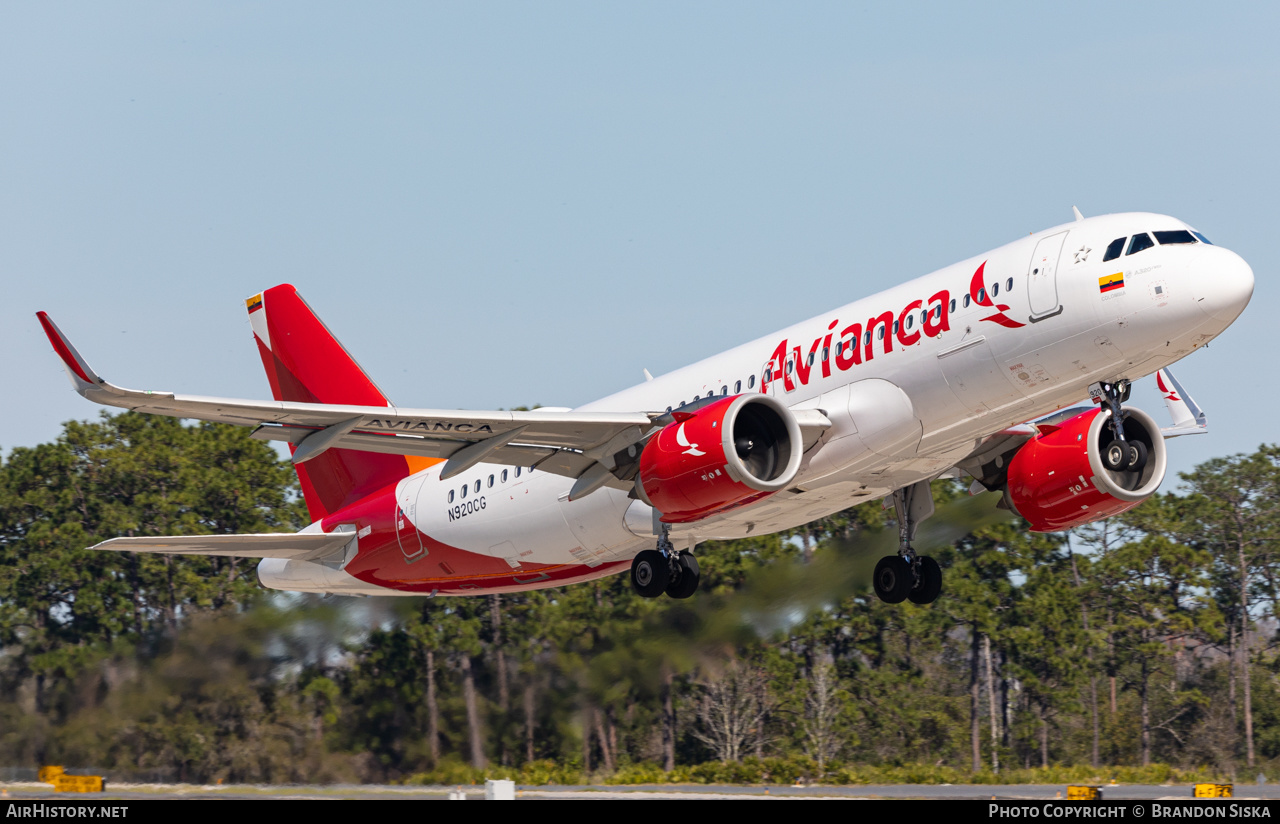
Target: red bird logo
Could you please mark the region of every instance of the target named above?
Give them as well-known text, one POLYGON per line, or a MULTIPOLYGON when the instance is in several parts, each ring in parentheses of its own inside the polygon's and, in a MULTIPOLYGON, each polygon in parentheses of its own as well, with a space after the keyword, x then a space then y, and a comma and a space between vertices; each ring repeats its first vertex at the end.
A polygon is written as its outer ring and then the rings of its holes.
POLYGON ((970 297, 978 306, 992 307, 997 310, 994 314, 981 318, 982 321, 991 321, 1008 328, 1020 328, 1026 324, 1016 321, 1004 314, 1010 307, 1004 304, 995 304, 987 293, 983 276, 985 265, 985 260, 975 272, 971 280, 970 289, 970 297))

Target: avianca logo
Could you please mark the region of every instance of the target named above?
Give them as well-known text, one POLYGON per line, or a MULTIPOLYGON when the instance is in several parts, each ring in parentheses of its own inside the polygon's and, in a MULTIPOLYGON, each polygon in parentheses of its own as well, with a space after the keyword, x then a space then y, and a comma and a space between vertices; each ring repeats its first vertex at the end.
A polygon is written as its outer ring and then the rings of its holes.
POLYGON ((1008 328, 1019 328, 1025 325, 1003 314, 1011 308, 1005 304, 995 304, 987 293, 983 275, 985 266, 985 260, 975 272, 971 280, 969 292, 972 300, 979 306, 992 307, 997 310, 994 314, 981 318, 980 321, 991 321, 1008 328))
POLYGON ((1180 399, 1174 390, 1167 386, 1163 378, 1163 371, 1157 371, 1157 381, 1159 389, 1164 395, 1164 399, 1175 402, 1180 402, 1180 399))
POLYGON ((844 371, 874 359, 876 341, 880 342, 884 355, 892 351, 895 338, 904 347, 917 343, 922 336, 935 337, 950 329, 950 292, 942 289, 927 300, 913 300, 896 314, 888 310, 863 322, 852 322, 836 333, 841 321, 837 319, 831 321, 825 336, 818 337, 809 345, 807 356, 801 345, 790 346, 785 337, 774 350, 761 382, 761 391, 767 393, 770 382, 782 380, 788 393, 796 388, 795 378, 802 385, 808 385, 813 367, 818 364, 823 378, 832 376, 832 361, 838 370, 844 371))
MULTIPOLYGON (((949 290, 941 290, 926 300, 913 300, 897 313, 887 311, 862 323, 854 322, 835 332, 842 322, 838 319, 831 321, 826 334, 812 341, 806 353, 803 345, 794 345, 784 338, 775 349, 766 367, 761 384, 761 391, 767 393, 771 382, 781 380, 788 392, 809 382, 813 367, 818 366, 823 378, 832 376, 832 362, 840 372, 874 359, 876 341, 880 341, 882 354, 892 352, 895 339, 904 347, 917 343, 922 337, 935 337, 950 329, 951 298, 949 290)), ((977 306, 995 309, 994 313, 981 318, 1008 328, 1019 328, 1025 325, 1005 315, 1011 306, 993 303, 984 281, 985 261, 976 269, 969 286, 969 297, 977 306)))

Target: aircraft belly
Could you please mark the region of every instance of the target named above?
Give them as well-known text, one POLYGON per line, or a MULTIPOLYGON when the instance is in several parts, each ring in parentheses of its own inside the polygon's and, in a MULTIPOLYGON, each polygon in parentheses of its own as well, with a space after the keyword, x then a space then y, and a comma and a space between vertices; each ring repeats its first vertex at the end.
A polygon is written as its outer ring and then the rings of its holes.
POLYGON ((576 539, 576 544, 571 553, 576 561, 592 568, 611 561, 630 560, 640 549, 653 545, 654 537, 639 538, 626 528, 626 513, 634 502, 625 492, 611 488, 605 488, 572 502, 565 496, 559 502, 561 515, 576 539))

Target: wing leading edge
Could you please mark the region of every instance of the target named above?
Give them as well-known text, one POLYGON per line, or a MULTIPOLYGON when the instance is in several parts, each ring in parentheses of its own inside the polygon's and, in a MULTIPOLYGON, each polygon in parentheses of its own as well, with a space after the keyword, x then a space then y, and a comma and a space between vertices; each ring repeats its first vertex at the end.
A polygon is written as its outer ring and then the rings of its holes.
MULTIPOLYGON (((86 399, 107 406, 153 414, 255 427, 252 437, 295 444, 294 463, 300 463, 332 448, 447 459, 441 475, 453 476, 480 462, 529 466, 577 479, 598 463, 615 475, 606 485, 630 491, 631 484, 619 464, 628 447, 642 441, 663 425, 666 413, 618 412, 463 411, 237 399, 127 389, 111 384, 96 374, 45 311, 36 313, 75 390, 86 399)), ((794 410, 808 447, 832 424, 820 410, 794 410)))

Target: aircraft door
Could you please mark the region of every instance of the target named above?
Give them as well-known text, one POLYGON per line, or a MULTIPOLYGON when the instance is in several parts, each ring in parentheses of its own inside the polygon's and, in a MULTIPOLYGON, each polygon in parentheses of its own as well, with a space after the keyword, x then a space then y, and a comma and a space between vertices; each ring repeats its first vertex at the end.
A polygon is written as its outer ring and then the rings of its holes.
POLYGON ((399 489, 395 500, 394 524, 399 545, 406 561, 411 563, 426 557, 428 552, 421 540, 421 533, 415 525, 419 491, 425 480, 425 476, 410 476, 399 489))
POLYGON ((1056 277, 1060 255, 1068 233, 1064 231, 1041 239, 1036 246, 1027 270, 1027 283, 1030 308, 1030 321, 1035 322, 1059 314, 1062 310, 1056 285, 1056 277))

